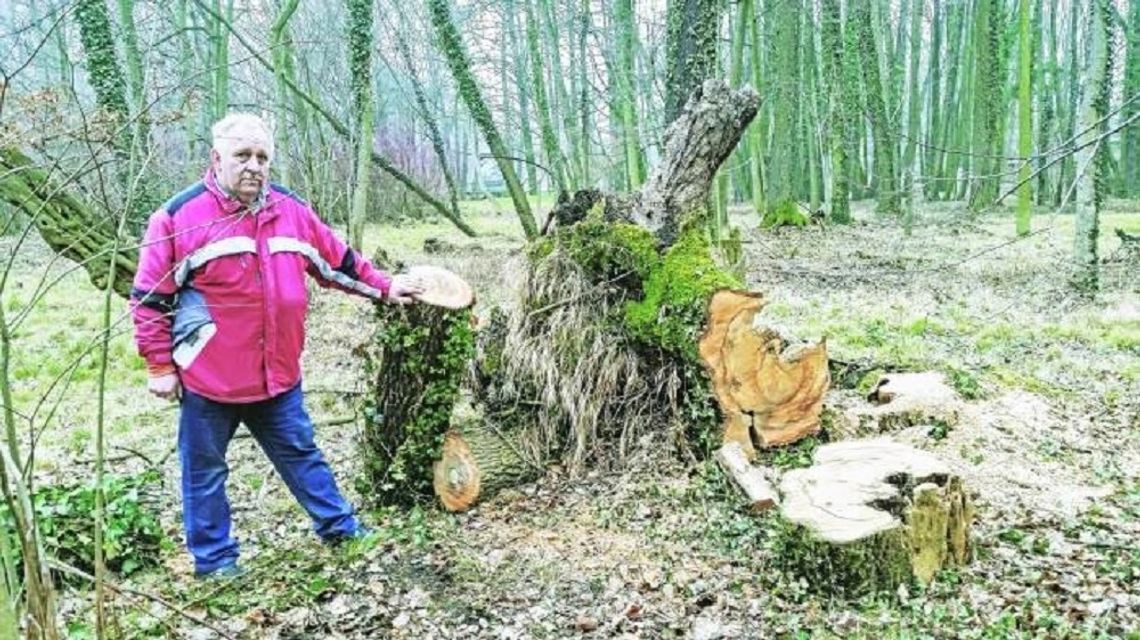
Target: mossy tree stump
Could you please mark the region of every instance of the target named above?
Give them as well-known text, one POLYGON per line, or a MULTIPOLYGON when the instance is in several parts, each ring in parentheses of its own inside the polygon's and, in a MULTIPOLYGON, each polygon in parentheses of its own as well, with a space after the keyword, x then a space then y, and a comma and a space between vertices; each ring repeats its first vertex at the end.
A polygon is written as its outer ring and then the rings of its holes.
POLYGON ((460 394, 460 385, 474 351, 474 333, 470 310, 452 310, 420 304, 401 306, 380 304, 376 308, 377 327, 371 340, 362 350, 370 388, 365 400, 362 444, 365 472, 357 485, 361 493, 373 504, 406 504, 429 501, 433 494, 431 468, 440 455, 446 433, 450 430, 452 413, 460 394))
POLYGON ((855 598, 873 592, 890 592, 913 580, 926 584, 942 569, 965 564, 971 556, 970 536, 973 508, 961 481, 944 462, 930 454, 884 439, 839 442, 822 446, 815 453, 813 466, 787 472, 781 482, 781 514, 789 526, 779 553, 782 561, 815 591, 855 598))

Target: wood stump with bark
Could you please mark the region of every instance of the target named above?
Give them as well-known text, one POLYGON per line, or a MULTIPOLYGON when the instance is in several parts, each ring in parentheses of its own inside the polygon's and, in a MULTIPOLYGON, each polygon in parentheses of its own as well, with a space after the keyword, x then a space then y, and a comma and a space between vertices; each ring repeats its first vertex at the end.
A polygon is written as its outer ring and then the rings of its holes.
POLYGON ((480 421, 471 421, 459 428, 449 431, 445 436, 440 456, 433 466, 433 488, 443 507, 450 511, 463 511, 473 506, 482 498, 493 495, 503 489, 518 485, 537 477, 541 470, 528 460, 511 438, 480 421))
POLYGON ((961 480, 946 463, 925 452, 884 439, 839 442, 822 446, 815 453, 812 467, 786 472, 779 487, 783 500, 780 512, 790 527, 781 552, 782 560, 815 591, 854 598, 872 592, 891 592, 914 579, 927 584, 941 569, 966 564, 971 556, 970 531, 974 511, 961 480))
POLYGON ((421 304, 402 306, 379 304, 376 308, 377 327, 371 340, 357 352, 364 358, 370 384, 364 409, 365 421, 361 445, 365 471, 358 484, 359 491, 373 504, 408 504, 430 499, 432 495, 431 465, 440 455, 445 435, 451 429, 452 413, 460 394, 460 386, 474 351, 474 337, 470 310, 452 310, 421 304))

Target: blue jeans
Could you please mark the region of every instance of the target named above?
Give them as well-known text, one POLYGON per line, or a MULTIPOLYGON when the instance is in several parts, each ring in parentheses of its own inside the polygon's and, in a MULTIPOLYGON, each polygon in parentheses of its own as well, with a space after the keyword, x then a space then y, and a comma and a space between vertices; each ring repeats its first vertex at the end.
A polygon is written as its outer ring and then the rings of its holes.
POLYGON ((244 423, 267 455, 291 492, 312 519, 316 534, 327 540, 354 533, 359 526, 352 508, 340 494, 330 468, 313 439, 313 424, 304 408, 301 388, 300 383, 291 390, 267 400, 243 404, 219 403, 183 389, 178 437, 182 475, 182 507, 187 545, 195 561, 196 572, 205 573, 234 562, 238 556, 238 544, 231 534, 231 512, 225 489, 229 468, 225 459, 226 451, 239 423, 244 423))

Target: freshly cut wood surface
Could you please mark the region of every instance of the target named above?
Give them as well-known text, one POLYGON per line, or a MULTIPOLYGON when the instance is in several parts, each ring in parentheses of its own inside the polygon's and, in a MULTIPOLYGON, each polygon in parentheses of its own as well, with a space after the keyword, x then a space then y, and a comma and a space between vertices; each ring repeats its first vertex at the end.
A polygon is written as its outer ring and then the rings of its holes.
POLYGON ((419 279, 424 288, 423 292, 415 296, 419 302, 451 309, 464 309, 473 305, 475 301, 475 296, 472 288, 463 278, 453 272, 442 267, 426 265, 411 266, 407 271, 407 275, 419 279))
POLYGON ((926 584, 943 568, 965 564, 970 558, 970 531, 973 509, 961 481, 948 464, 929 453, 885 439, 837 442, 820 447, 815 453, 813 467, 786 472, 781 481, 781 516, 794 526, 794 566, 811 583, 825 591, 856 595, 877 591, 891 591, 912 577, 926 584))
POLYGON ((823 397, 830 383, 825 341, 784 347, 784 341, 774 329, 753 327, 755 316, 765 303, 760 293, 725 289, 715 293, 710 301, 706 330, 699 343, 699 352, 709 371, 714 390, 725 418, 724 441, 738 443, 749 458, 755 457, 754 439, 763 446, 787 444, 819 431, 823 397))

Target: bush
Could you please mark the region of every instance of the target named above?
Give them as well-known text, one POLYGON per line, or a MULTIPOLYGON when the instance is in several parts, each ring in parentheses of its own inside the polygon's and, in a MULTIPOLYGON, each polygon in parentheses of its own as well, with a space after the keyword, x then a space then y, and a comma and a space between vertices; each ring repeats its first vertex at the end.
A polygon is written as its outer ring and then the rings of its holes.
MULTIPOLYGON (((152 471, 128 477, 107 476, 104 481, 105 503, 103 549, 107 568, 124 576, 157 563, 159 553, 165 541, 156 510, 147 499, 148 493, 158 486, 160 478, 158 472, 152 471)), ((47 554, 62 562, 87 572, 94 571, 94 540, 95 488, 93 483, 50 485, 38 488, 32 497, 33 509, 43 536, 47 554)), ((0 523, 15 541, 15 529, 11 511, 7 505, 0 504, 0 523)))

